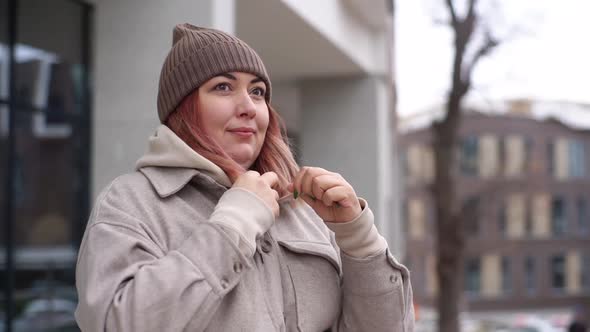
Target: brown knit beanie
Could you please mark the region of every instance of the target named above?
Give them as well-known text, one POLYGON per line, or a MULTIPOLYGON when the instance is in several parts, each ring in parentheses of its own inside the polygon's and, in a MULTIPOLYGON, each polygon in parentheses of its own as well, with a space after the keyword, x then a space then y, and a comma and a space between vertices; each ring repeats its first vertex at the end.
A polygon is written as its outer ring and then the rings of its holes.
POLYGON ((261 59, 254 50, 241 40, 235 37, 218 30, 198 27, 186 23, 175 26, 173 33, 173 45, 166 58, 160 76, 157 103, 158 113, 160 121, 164 123, 168 115, 173 112, 180 102, 195 89, 208 80, 220 74, 230 72, 246 72, 260 77, 266 85, 265 101, 270 102, 271 92, 271 85, 269 77, 261 59))

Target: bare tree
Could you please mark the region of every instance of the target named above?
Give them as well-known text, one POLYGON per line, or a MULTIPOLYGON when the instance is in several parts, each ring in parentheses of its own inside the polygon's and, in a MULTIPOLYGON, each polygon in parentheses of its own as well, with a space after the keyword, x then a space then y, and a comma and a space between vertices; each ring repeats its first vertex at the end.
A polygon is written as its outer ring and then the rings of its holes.
POLYGON ((473 71, 479 60, 489 54, 499 43, 492 35, 488 27, 480 18, 476 10, 477 0, 468 0, 466 13, 463 18, 459 16, 452 0, 445 0, 450 19, 449 23, 454 37, 454 54, 452 70, 452 82, 446 103, 446 111, 443 118, 433 124, 436 169, 433 190, 437 223, 436 231, 437 235, 437 274, 439 287, 438 302, 439 323, 439 332, 460 332, 459 316, 462 293, 461 281, 463 256, 465 238, 463 225, 464 219, 461 214, 460 204, 457 200, 453 171, 455 167, 455 146, 461 121, 461 104, 472 84, 471 80, 473 71), (473 41, 476 28, 483 36, 483 42, 469 54, 468 45, 473 41))

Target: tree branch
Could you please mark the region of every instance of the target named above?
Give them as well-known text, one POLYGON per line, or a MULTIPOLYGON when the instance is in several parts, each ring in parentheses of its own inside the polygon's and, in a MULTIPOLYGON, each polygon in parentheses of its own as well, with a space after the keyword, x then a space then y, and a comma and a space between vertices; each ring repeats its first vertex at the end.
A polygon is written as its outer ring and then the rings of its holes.
POLYGON ((474 17, 475 13, 475 8, 477 1, 478 0, 470 0, 469 5, 469 7, 468 12, 466 17, 474 17))
POLYGON ((458 24, 458 19, 456 13, 452 0, 446 0, 447 5, 451 18, 452 25, 455 26, 458 24))
POLYGON ((488 55, 495 48, 500 44, 500 40, 494 38, 490 32, 486 30, 485 35, 485 40, 482 46, 478 49, 470 63, 467 67, 463 77, 471 79, 472 73, 479 60, 484 57, 488 55))

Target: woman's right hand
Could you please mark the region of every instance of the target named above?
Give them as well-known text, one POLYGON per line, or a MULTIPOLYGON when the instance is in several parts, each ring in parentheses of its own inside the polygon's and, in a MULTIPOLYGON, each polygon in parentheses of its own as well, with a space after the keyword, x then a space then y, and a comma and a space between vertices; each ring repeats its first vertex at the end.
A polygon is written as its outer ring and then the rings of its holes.
POLYGON ((278 192, 274 189, 278 184, 279 179, 276 173, 272 172, 267 172, 261 175, 257 172, 251 170, 244 173, 237 178, 232 187, 245 189, 257 195, 272 211, 275 217, 278 217, 279 213, 279 206, 278 202, 279 196, 278 192))

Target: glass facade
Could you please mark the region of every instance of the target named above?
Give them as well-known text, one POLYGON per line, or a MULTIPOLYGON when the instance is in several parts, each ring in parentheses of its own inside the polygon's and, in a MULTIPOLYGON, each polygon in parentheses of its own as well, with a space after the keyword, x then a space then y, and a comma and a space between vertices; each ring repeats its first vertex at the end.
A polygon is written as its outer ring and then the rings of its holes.
POLYGON ((2 0, 0 4, 8 10, 0 10, 8 16, 1 19, 0 40, 3 51, 0 60, 0 132, 2 201, 6 203, 2 206, 4 223, 0 243, 5 252, 1 259, 4 290, 3 314, 7 325, 11 320, 14 330, 37 330, 41 327, 63 331, 77 330, 73 317, 76 300, 74 281, 75 258, 89 210, 90 103, 89 84, 90 24, 92 8, 86 3, 68 0, 2 0))

